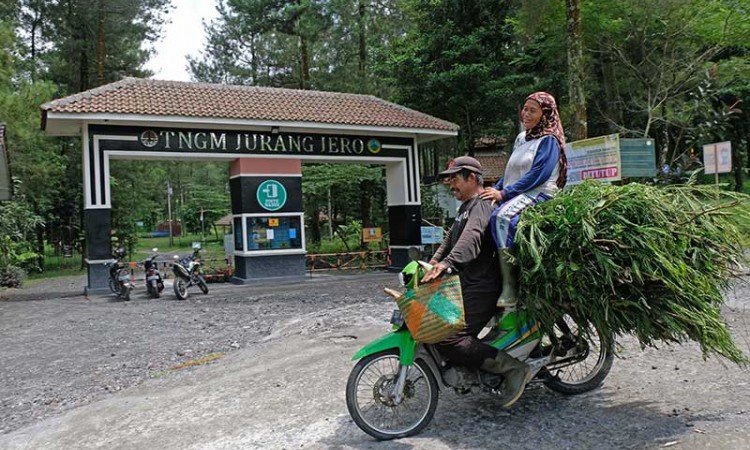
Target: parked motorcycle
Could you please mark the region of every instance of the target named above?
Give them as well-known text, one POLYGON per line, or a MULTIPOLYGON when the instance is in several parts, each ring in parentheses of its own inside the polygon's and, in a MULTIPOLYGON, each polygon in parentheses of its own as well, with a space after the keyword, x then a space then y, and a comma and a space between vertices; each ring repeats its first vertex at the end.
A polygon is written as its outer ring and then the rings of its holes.
POLYGON ((113 255, 113 260, 105 264, 109 269, 109 278, 108 282, 110 290, 120 299, 127 301, 130 301, 130 293, 134 287, 130 279, 131 277, 130 271, 127 265, 123 262, 126 252, 124 248, 117 248, 113 255))
POLYGON ((172 267, 175 277, 173 286, 175 294, 179 300, 185 300, 188 295, 188 289, 196 284, 204 294, 208 294, 209 290, 205 280, 200 273, 201 262, 200 261, 200 251, 201 247, 198 242, 193 245, 193 255, 187 256, 180 261, 178 255, 174 255, 175 261, 172 267))
POLYGON ((158 257, 157 248, 151 250, 155 253, 145 260, 143 264, 145 272, 147 293, 153 298, 159 298, 164 288, 163 280, 159 271, 156 259, 158 257))
MULTIPOLYGON (((346 391, 347 407, 354 421, 363 431, 381 441, 414 435, 427 427, 436 411, 440 389, 451 388, 461 394, 476 392, 501 393, 503 379, 502 375, 452 365, 439 354, 435 346, 416 342, 408 330, 400 311, 396 308, 391 317, 392 331, 359 350, 353 359, 358 361, 348 379, 346 391)), ((479 336, 486 343, 528 364, 532 369, 534 377, 531 382, 543 383, 549 389, 564 394, 580 394, 598 388, 611 370, 614 357, 613 339, 605 340, 593 326, 580 328, 571 316, 560 317, 552 333, 545 334, 525 310, 513 306, 502 309, 479 336)), ((414 277, 422 277, 432 266, 414 258, 399 275, 402 284, 409 288, 414 277)), ((395 297, 401 293, 386 288, 386 292, 395 297)))

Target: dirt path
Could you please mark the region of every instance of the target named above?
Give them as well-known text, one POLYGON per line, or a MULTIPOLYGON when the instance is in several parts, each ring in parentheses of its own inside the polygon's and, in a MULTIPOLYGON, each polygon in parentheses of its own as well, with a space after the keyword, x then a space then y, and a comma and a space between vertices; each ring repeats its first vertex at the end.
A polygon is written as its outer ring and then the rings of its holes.
MULTIPOLYGON (((185 302, 136 298, 129 304, 79 297, 33 301, 0 301, 0 344, 7 364, 0 368, 0 448, 250 449, 315 448, 350 449, 548 449, 612 448, 747 449, 750 441, 750 371, 712 359, 704 362, 696 345, 641 350, 631 338, 622 339, 621 355, 601 390, 569 398, 532 385, 518 404, 508 410, 501 409, 496 398, 486 395, 460 396, 444 390, 434 422, 419 436, 388 443, 376 443, 356 427, 347 413, 343 392, 355 350, 385 331, 392 302, 380 293, 383 286, 394 286, 393 274, 345 279, 320 279, 297 286, 217 287, 207 297, 193 295, 185 302), (219 353, 225 355, 203 365, 174 370, 169 367, 219 353)), ((750 289, 743 283, 729 293, 725 316, 744 351, 750 354, 750 289)))

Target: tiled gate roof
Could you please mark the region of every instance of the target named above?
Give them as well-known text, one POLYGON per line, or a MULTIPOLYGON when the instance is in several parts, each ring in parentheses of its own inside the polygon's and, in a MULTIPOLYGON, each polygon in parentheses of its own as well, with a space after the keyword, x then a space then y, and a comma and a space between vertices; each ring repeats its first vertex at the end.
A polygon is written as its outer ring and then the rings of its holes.
POLYGON ((432 130, 456 132, 459 128, 456 124, 368 95, 261 87, 168 81, 134 78, 126 79, 44 104, 42 108, 44 114, 59 113, 90 115, 95 114, 141 115, 290 122, 432 130))

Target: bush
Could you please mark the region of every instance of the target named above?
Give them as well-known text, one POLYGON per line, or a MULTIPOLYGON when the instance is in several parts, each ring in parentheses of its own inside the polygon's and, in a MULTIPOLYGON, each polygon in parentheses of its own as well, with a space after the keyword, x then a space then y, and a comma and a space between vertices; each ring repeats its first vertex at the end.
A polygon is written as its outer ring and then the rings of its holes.
POLYGON ((0 286, 5 287, 16 288, 21 287, 26 277, 26 272, 22 268, 12 265, 8 265, 0 269, 0 286))

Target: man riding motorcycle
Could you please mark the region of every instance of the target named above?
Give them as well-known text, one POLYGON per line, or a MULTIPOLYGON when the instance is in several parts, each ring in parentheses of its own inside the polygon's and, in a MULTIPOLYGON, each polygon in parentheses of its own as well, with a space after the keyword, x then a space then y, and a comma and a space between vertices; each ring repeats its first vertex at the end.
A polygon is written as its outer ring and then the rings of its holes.
POLYGON ((464 156, 453 159, 446 170, 437 174, 439 179, 449 184, 452 194, 462 202, 453 225, 443 243, 430 261, 432 268, 421 281, 426 282, 434 280, 444 273, 458 273, 461 283, 465 313, 466 327, 457 334, 437 344, 439 351, 455 364, 503 375, 505 380, 501 399, 503 406, 508 407, 520 398, 532 372, 529 366, 504 352, 480 341, 477 336, 496 313, 496 303, 501 291, 501 281, 498 277, 499 267, 496 247, 492 239, 489 223, 493 208, 491 200, 484 200, 479 196, 483 191, 482 165, 475 158, 464 156))

